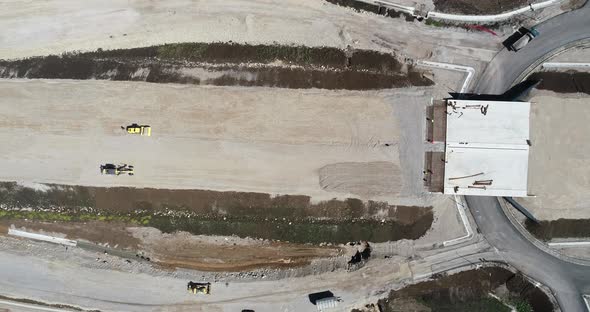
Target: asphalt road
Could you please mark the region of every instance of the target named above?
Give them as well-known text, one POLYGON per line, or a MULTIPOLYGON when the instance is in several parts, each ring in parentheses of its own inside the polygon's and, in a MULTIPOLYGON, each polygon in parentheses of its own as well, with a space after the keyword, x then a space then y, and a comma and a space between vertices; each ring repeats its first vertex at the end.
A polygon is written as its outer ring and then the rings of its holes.
MULTIPOLYGON (((567 312, 588 311, 581 294, 590 294, 590 267, 575 264, 561 260, 539 249, 520 234, 504 214, 496 197, 474 197, 465 197, 480 231, 503 258, 508 263, 534 279, 550 287, 553 291, 562 310, 567 312)), ((581 40, 590 38, 590 4, 586 3, 584 7, 575 11, 560 15, 540 24, 535 27, 541 34, 517 53, 503 50, 497 54, 481 76, 474 91, 481 94, 501 94, 511 87, 525 73, 533 66, 542 62, 556 52, 581 40)))
POLYGON ((573 44, 578 41, 590 38, 590 4, 586 3, 584 7, 572 12, 559 15, 540 24, 534 27, 539 31, 540 35, 529 43, 522 49, 516 53, 504 49, 495 56, 479 79, 475 89, 475 93, 488 94, 500 94, 507 90, 530 66, 543 61, 561 48, 573 44))

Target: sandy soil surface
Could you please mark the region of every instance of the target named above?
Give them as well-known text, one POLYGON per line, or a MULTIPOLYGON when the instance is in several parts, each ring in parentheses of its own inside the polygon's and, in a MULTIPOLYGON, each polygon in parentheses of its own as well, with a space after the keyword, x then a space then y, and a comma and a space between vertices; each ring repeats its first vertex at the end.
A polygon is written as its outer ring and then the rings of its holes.
POLYGON ((320 200, 353 197, 384 200, 402 205, 427 206, 421 179, 423 150, 424 106, 429 102, 427 90, 367 92, 328 92, 316 90, 302 91, 256 88, 222 88, 97 81, 20 81, 0 81, 1 139, 6 143, 0 179, 10 181, 56 183, 95 186, 121 186, 244 191, 304 195, 320 200), (105 163, 126 163, 135 166, 135 176, 102 176, 98 166, 105 163), (152 137, 129 136, 119 128, 133 122, 152 125, 152 137))
POLYGON ((529 194, 537 196, 519 199, 521 203, 531 210, 537 218, 545 220, 553 220, 561 218, 590 218, 590 195, 588 191, 590 187, 590 160, 590 145, 587 137, 590 130, 587 117, 590 113, 590 108, 587 104, 588 96, 584 94, 558 94, 547 91, 534 91, 531 101, 531 146, 529 158, 529 194))
POLYGON ((501 39, 484 34, 463 31, 451 32, 446 29, 438 29, 418 23, 409 23, 401 19, 393 19, 373 14, 360 13, 319 0, 230 0, 216 3, 174 0, 156 5, 150 1, 108 1, 96 0, 81 2, 70 0, 54 0, 30 3, 23 7, 22 2, 10 0, 4 3, 0 16, 0 58, 17 58, 38 55, 59 54, 65 51, 107 49, 146 46, 164 43, 198 41, 204 42, 227 41, 255 43, 267 43, 296 44, 312 46, 330 46, 344 48, 349 45, 358 48, 386 51, 396 50, 413 58, 443 57, 447 54, 453 54, 440 60, 446 61, 459 60, 463 63, 467 63, 490 60, 500 46, 501 39))

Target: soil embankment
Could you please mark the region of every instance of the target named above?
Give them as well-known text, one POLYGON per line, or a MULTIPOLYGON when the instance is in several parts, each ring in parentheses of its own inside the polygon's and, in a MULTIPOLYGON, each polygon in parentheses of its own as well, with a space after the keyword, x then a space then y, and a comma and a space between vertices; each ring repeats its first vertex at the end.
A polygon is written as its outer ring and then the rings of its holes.
POLYGON ((364 311, 376 311, 389 312, 400 311, 461 312, 484 311, 512 311, 506 304, 513 306, 519 311, 553 312, 553 305, 549 297, 540 289, 531 283, 520 274, 498 267, 488 267, 483 269, 466 271, 451 275, 441 275, 432 280, 408 286, 399 290, 391 291, 388 297, 381 300, 377 303, 377 307, 371 305, 364 311), (494 294, 496 298, 492 297, 489 293, 494 294))
POLYGON ((54 55, 16 60, 0 60, 0 78, 84 79, 92 79, 142 81, 157 83, 175 83, 224 86, 258 86, 302 89, 311 88, 360 90, 379 89, 433 85, 432 81, 412 66, 401 63, 395 55, 367 50, 344 50, 327 47, 315 48, 299 46, 264 45, 250 45, 230 43, 179 43, 140 48, 111 50, 80 53, 66 53, 60 56, 54 55))
POLYGON ((429 230, 433 221, 432 207, 413 207, 390 205, 384 202, 362 201, 358 199, 332 200, 313 203, 309 196, 294 196, 290 195, 274 196, 262 193, 224 192, 201 190, 171 190, 126 188, 122 187, 112 188, 50 185, 42 191, 20 186, 15 183, 6 182, 0 184, 0 202, 3 208, 0 212, 0 218, 7 220, 16 219, 67 222, 114 221, 154 227, 168 233, 184 231, 197 235, 216 235, 250 237, 299 243, 341 243, 364 240, 378 242, 420 238, 429 230))
POLYGON ((469 0, 434 0, 435 11, 450 13, 472 15, 490 15, 502 13, 523 7, 529 4, 530 1, 524 0, 503 0, 491 1, 469 0))
POLYGON ((590 219, 560 219, 556 220, 544 220, 537 223, 527 220, 525 224, 528 231, 539 239, 546 241, 556 238, 586 238, 590 237, 590 219))

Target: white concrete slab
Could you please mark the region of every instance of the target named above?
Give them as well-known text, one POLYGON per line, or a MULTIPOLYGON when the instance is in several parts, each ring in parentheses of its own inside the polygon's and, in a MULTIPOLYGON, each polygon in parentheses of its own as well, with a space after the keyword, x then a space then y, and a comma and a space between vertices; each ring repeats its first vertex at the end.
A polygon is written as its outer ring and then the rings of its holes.
POLYGON ((491 144, 492 146, 503 145, 516 145, 518 146, 527 145, 526 140, 529 139, 529 125, 530 103, 526 102, 473 101, 455 100, 451 100, 447 103, 454 105, 448 108, 449 115, 447 119, 447 144, 452 144, 465 143, 465 145, 470 147, 476 144, 491 144), (485 110, 485 114, 481 113, 485 110))
POLYGON ((497 149, 475 148, 463 148, 447 147, 446 152, 446 157, 447 163, 445 169, 444 193, 449 194, 455 194, 454 188, 458 186, 459 188, 456 194, 469 195, 506 196, 522 197, 527 195, 528 149, 497 149), (492 185, 473 185, 477 181, 482 181, 484 180, 492 180, 492 185))
POLYGON ((477 101, 455 100, 448 100, 447 139, 445 147, 445 163, 444 194, 527 197, 528 153, 530 102, 477 101))

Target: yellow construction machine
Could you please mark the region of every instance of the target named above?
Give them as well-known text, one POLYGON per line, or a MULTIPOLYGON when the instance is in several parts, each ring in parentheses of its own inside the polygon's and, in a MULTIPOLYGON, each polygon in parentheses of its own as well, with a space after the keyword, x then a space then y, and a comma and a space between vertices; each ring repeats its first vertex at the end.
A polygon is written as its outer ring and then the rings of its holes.
POLYGON ((132 134, 138 134, 142 136, 151 136, 151 127, 147 125, 139 125, 135 123, 134 124, 127 126, 126 129, 127 133, 132 134))

